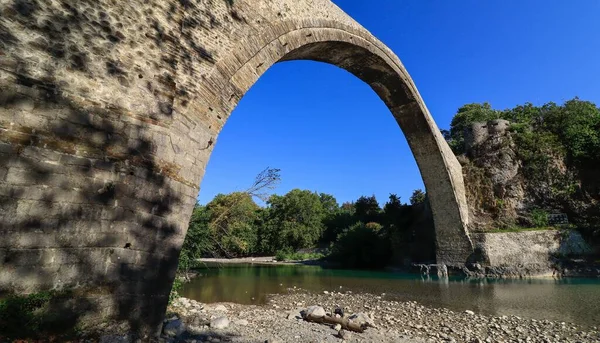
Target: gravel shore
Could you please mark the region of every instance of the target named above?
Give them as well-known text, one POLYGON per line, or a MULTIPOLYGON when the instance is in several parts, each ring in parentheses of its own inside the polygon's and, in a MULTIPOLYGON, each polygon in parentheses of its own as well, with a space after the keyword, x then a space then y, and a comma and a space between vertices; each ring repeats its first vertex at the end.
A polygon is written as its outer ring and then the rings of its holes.
POLYGON ((584 327, 571 323, 534 320, 511 316, 495 317, 477 314, 471 311, 459 312, 422 306, 415 302, 402 302, 387 300, 385 294, 381 295, 341 293, 333 291, 316 294, 290 289, 287 294, 272 295, 267 305, 243 305, 230 303, 204 304, 185 298, 178 298, 169 308, 169 319, 165 322, 163 342, 281 342, 474 342, 600 342, 599 327, 584 327), (328 312, 333 313, 335 308, 344 309, 344 316, 357 314, 375 326, 367 329, 362 333, 339 331, 328 325, 308 322, 302 319, 300 312, 313 305, 318 305, 328 312))

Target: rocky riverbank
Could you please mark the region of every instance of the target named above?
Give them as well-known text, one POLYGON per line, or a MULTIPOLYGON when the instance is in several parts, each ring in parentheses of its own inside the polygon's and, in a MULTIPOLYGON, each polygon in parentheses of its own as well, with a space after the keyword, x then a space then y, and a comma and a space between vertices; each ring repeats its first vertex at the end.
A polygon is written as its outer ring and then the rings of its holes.
POLYGON ((168 316, 163 329, 163 342, 327 342, 537 342, 600 342, 599 327, 583 327, 570 323, 528 319, 511 316, 494 317, 478 314, 471 311, 459 312, 422 306, 415 302, 399 302, 386 299, 386 295, 353 294, 349 292, 325 292, 321 294, 312 294, 290 288, 288 294, 271 296, 268 304, 260 306, 228 303, 212 304, 203 304, 184 298, 177 299, 168 309, 168 316), (343 316, 352 316, 353 320, 373 324, 362 333, 340 330, 330 325, 308 322, 302 319, 302 312, 312 305, 318 305, 333 316, 336 308, 343 310, 343 316))

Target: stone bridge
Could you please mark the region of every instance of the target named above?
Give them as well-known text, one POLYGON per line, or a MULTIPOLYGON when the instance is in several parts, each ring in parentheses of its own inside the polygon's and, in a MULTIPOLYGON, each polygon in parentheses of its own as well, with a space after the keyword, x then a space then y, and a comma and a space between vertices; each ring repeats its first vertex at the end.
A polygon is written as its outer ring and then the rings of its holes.
POLYGON ((160 325, 175 274, 178 256, 203 175, 219 132, 244 94, 270 66, 277 62, 304 59, 325 62, 343 68, 370 85, 388 107, 404 133, 419 166, 430 199, 437 235, 438 263, 463 264, 473 249, 466 228, 468 217, 461 168, 437 128, 408 73, 394 53, 329 0, 0 0, 0 237, 0 290, 22 293, 51 289, 73 289, 60 305, 76 314, 78 321, 89 324, 107 316, 128 323, 133 330, 151 334, 160 325))

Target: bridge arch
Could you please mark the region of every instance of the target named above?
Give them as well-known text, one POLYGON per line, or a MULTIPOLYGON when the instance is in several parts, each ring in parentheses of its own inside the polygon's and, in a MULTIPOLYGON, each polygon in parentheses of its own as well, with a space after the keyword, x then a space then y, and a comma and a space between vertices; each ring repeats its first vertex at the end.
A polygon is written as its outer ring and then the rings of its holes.
POLYGON ((308 59, 326 62, 348 70, 368 84, 387 105, 407 138, 430 196, 436 230, 438 263, 463 264, 473 248, 466 229, 468 218, 461 167, 447 146, 404 67, 389 49, 328 0, 253 0, 53 1, 17 0, 0 2, 0 110, 0 291, 28 293, 51 289, 77 289, 62 308, 74 309, 81 322, 94 323, 107 316, 128 323, 135 332, 152 333, 160 326, 177 266, 177 260, 208 159, 222 126, 243 95, 272 64, 283 60, 308 59))
POLYGON ((226 56, 218 62, 206 85, 214 85, 207 92, 214 94, 213 99, 220 99, 209 107, 209 111, 217 111, 219 119, 223 117, 222 126, 243 96, 266 70, 276 63, 295 60, 311 60, 331 64, 346 70, 365 82, 375 91, 391 112, 405 136, 416 160, 427 191, 432 209, 436 235, 436 262, 451 265, 464 264, 472 251, 472 244, 467 230, 468 220, 468 209, 465 196, 461 166, 443 138, 409 75, 396 55, 372 36, 336 21, 326 20, 318 21, 298 20, 289 22, 283 22, 266 28, 266 33, 260 32, 257 36, 270 38, 260 40, 244 39, 226 56))

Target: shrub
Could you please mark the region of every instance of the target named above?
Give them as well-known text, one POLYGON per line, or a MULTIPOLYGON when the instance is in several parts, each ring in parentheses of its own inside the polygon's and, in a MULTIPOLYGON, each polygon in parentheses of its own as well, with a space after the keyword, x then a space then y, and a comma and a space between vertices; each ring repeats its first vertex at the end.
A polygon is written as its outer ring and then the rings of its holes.
POLYGON ((539 209, 533 209, 530 216, 532 223, 534 227, 547 227, 549 223, 548 220, 548 214, 546 211, 539 209))
POLYGON ((344 267, 365 268, 372 268, 383 267, 388 263, 390 255, 390 250, 388 242, 379 232, 380 224, 368 226, 360 222, 353 225, 339 235, 332 247, 331 259, 338 262, 344 267))

